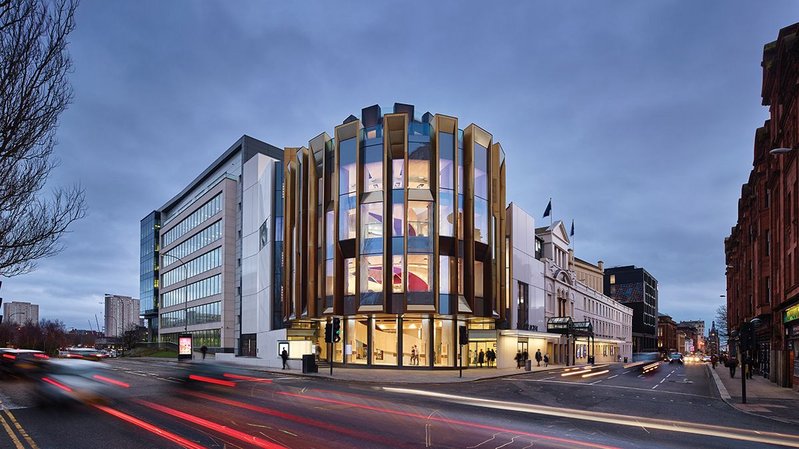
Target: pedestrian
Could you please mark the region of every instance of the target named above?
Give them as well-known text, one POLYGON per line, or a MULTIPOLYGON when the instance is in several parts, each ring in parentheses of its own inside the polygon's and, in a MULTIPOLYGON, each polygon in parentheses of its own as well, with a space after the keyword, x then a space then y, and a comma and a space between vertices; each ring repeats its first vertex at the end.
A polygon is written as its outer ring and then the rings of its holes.
POLYGON ((549 359, 548 354, 546 354, 543 356, 543 360, 545 364, 545 367, 548 367, 549 359))
POLYGON ((526 362, 529 358, 528 353, 529 352, 525 349, 522 354, 523 358, 523 362, 526 362))
POLYGON ((317 362, 321 360, 321 346, 318 344, 316 344, 315 347, 315 353, 317 362))
POLYGON ((496 354, 494 350, 489 348, 488 357, 489 366, 494 366, 494 363, 496 358, 496 354))
POLYGON ((737 358, 731 357, 729 357, 727 362, 727 366, 729 367, 731 378, 734 378, 736 369, 738 364, 738 362, 737 358))
POLYGON ((410 364, 413 365, 417 364, 416 363, 417 353, 417 349, 416 345, 413 345, 411 352, 410 364))
POLYGON ((200 351, 202 355, 202 359, 205 360, 208 349, 207 346, 203 345, 202 347, 201 345, 200 351))
POLYGON ((480 367, 482 367, 485 359, 485 354, 483 350, 484 349, 480 349, 478 356, 478 363, 480 367))
POLYGON ((741 368, 744 370, 745 376, 746 378, 751 379, 752 379, 753 375, 753 371, 754 365, 753 359, 751 355, 747 355, 746 358, 745 368, 741 368))
POLYGON ((540 364, 542 360, 542 355, 540 349, 538 349, 535 354, 534 356, 537 363, 537 366, 540 367, 540 364))
POLYGON ((288 369, 288 363, 287 365, 289 355, 288 354, 287 350, 284 348, 281 353, 280 356, 281 357, 283 366, 282 369, 288 369))
POLYGON ((517 369, 521 368, 523 363, 523 356, 521 351, 517 351, 517 353, 515 357, 513 358, 516 360, 517 364, 517 369))
POLYGON ((716 366, 718 362, 718 358, 715 354, 711 356, 711 362, 713 369, 716 369, 716 366))

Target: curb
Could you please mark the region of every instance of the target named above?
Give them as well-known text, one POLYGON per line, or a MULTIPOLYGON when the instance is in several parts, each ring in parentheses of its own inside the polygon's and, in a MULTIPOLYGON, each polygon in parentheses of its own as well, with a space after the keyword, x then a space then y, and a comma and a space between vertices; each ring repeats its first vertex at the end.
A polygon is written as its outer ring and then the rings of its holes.
POLYGON ((733 402, 731 396, 726 388, 723 384, 715 370, 708 365, 706 365, 707 368, 711 373, 722 400, 729 406, 739 412, 754 416, 761 418, 767 419, 786 424, 796 425, 796 421, 760 414, 739 408, 738 404, 733 402))

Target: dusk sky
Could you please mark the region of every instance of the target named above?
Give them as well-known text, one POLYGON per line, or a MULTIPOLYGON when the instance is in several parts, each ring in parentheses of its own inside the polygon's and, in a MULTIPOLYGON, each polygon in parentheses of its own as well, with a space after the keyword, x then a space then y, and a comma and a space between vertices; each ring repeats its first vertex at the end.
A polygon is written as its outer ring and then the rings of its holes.
POLYGON ((310 139, 373 104, 411 103, 418 111, 456 115, 462 128, 472 122, 491 132, 506 152, 508 198, 536 218, 537 225, 550 224, 541 214, 551 196, 555 220, 575 221, 574 247, 577 257, 609 266, 636 265, 645 268, 659 280, 659 311, 679 320, 704 319, 709 327, 725 291, 723 240, 737 220, 737 198, 752 166, 754 132, 769 115, 760 102, 762 46, 776 39, 779 29, 799 20, 799 2, 710 1, 520 2, 369 2, 333 6, 333 2, 113 2, 84 0, 78 9, 76 30, 70 36, 74 102, 61 117, 55 153, 62 162, 48 181, 51 186, 79 183, 86 189, 89 216, 73 225, 60 255, 41 261, 34 273, 3 280, 2 298, 40 304, 40 318, 63 320, 68 328, 95 326, 95 313, 102 322, 104 292, 139 297, 139 220, 174 196, 244 133, 282 148, 306 145, 310 139))

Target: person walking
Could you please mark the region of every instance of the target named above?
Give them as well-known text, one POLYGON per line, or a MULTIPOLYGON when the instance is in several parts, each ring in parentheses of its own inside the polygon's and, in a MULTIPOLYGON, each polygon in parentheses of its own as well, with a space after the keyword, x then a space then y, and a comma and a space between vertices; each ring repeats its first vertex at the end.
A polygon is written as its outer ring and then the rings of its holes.
POLYGON ((480 367, 482 367, 485 359, 485 354, 483 350, 484 349, 480 349, 478 356, 478 363, 480 367))
POLYGON ((287 364, 289 356, 287 350, 285 349, 283 349, 280 355, 280 358, 281 356, 283 366, 282 369, 288 369, 288 365, 287 364))
POLYGON ((528 351, 525 349, 522 354, 523 358, 523 362, 526 363, 526 362, 529 358, 528 351))
POLYGON ((730 374, 731 378, 734 378, 738 362, 737 358, 731 357, 729 357, 727 363, 728 368, 729 366, 730 374))
POLYGON ((411 365, 415 365, 417 353, 416 345, 414 345, 411 350, 410 363, 411 365))
POLYGON ((548 367, 549 361, 548 353, 543 356, 543 360, 545 364, 545 367, 548 367))
POLYGON ((208 349, 207 346, 203 345, 202 347, 201 345, 200 351, 202 355, 202 359, 205 360, 208 349))
POLYGON ((540 349, 538 349, 535 354, 534 356, 537 363, 537 366, 540 367, 540 364, 542 360, 542 355, 540 349))
POLYGON ((513 358, 516 360, 517 364, 517 369, 521 368, 523 363, 523 356, 521 351, 517 351, 517 353, 515 357, 513 358))

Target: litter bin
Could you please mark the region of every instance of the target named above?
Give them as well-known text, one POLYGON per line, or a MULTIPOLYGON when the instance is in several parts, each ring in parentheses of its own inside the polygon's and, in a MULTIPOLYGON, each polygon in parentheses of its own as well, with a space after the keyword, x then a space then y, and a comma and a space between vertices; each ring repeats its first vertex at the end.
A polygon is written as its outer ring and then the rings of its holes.
POLYGON ((311 373, 318 373, 318 366, 316 363, 314 354, 306 354, 302 356, 302 371, 304 374, 311 373))
POLYGON ((525 365, 525 371, 531 371, 532 365, 532 360, 526 360, 525 365))

